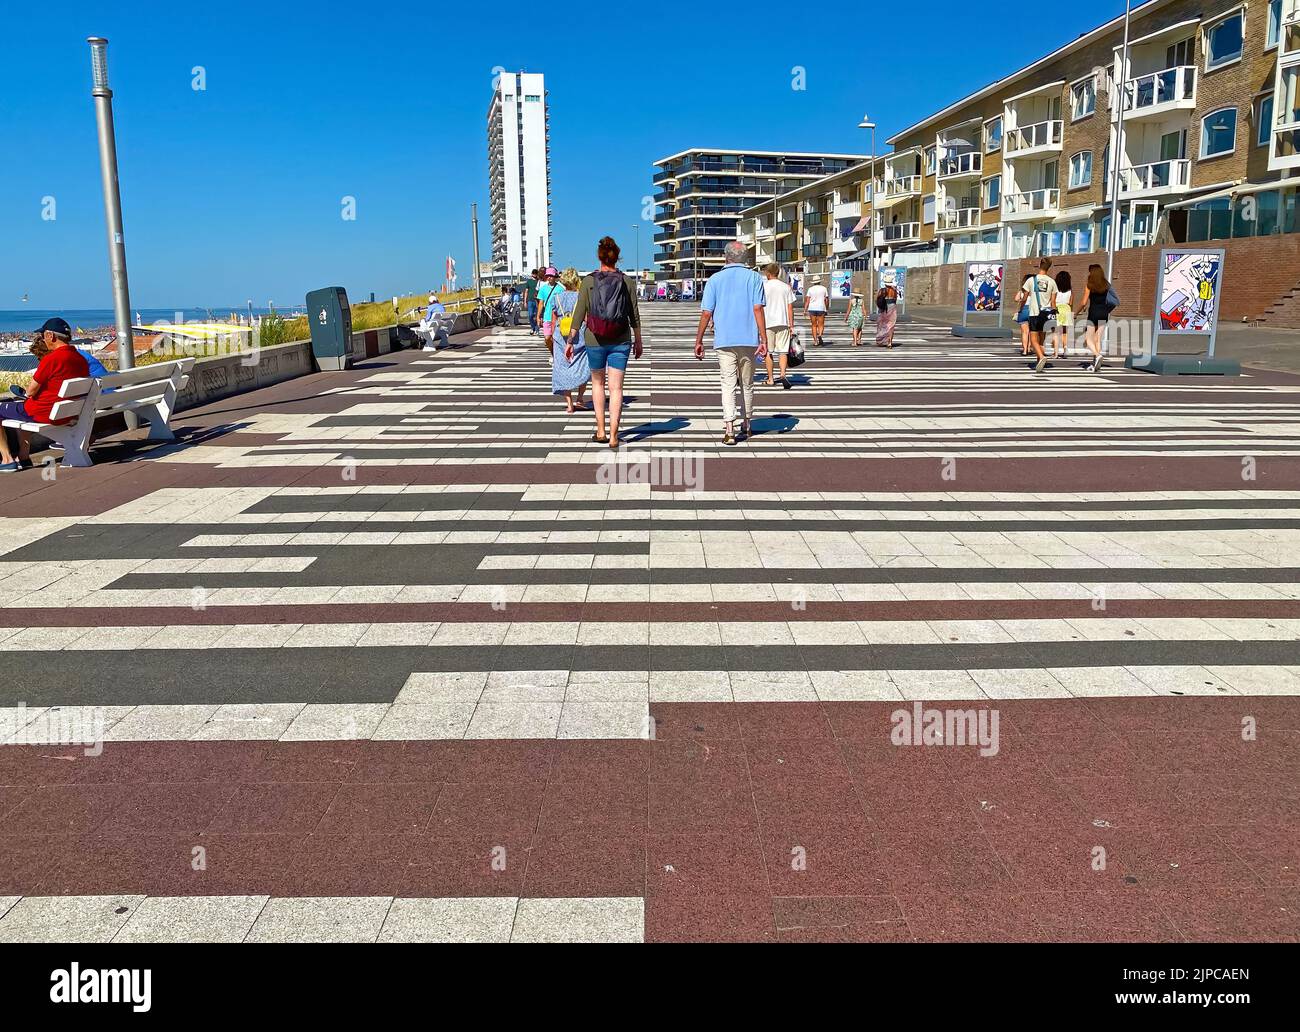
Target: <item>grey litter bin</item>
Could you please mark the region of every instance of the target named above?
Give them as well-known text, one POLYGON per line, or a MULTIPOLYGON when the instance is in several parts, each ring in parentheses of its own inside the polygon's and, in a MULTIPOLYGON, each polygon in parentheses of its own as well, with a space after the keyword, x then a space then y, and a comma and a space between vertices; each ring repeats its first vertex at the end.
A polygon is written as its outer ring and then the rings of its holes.
POLYGON ((343 370, 350 364, 352 328, 351 313, 346 291, 340 287, 328 287, 309 292, 306 297, 307 316, 311 334, 312 351, 317 367, 321 370, 343 370))

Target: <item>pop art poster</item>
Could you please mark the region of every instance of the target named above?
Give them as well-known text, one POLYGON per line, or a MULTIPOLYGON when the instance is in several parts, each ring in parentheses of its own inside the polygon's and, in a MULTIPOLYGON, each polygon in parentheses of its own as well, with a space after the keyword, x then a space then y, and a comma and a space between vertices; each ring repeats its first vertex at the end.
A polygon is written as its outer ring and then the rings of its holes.
POLYGON ((1166 251, 1162 253, 1162 272, 1159 303, 1160 332, 1209 334, 1215 330, 1221 277, 1222 253, 1166 251))
POLYGON ((683 300, 693 300, 695 296, 695 280, 687 278, 683 280, 681 295, 683 300))
POLYGON ((846 299, 850 298, 852 292, 851 273, 846 270, 836 270, 831 272, 831 296, 835 298, 846 299))
POLYGON ((901 304, 905 302, 905 291, 906 269, 886 266, 879 269, 879 289, 894 288, 897 302, 901 304))
POLYGON ((1004 266, 999 262, 972 262, 967 264, 967 278, 966 311, 970 313, 986 313, 997 312, 1001 309, 1004 266))

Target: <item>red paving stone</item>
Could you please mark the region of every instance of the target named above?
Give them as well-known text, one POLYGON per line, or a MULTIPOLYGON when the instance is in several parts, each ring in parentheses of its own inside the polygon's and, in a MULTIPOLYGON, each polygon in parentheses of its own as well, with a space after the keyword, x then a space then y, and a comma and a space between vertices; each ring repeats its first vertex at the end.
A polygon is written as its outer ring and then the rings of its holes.
MULTIPOLYGON (((1016 731, 1005 762, 953 748, 899 748, 884 743, 886 704, 676 704, 660 706, 662 728, 686 732, 657 741, 107 743, 99 758, 32 745, 0 749, 0 894, 149 894, 646 896, 646 937, 664 940, 824 941, 991 940, 1060 941, 1300 940, 1300 781, 1220 744, 1240 738, 1229 716, 1242 701, 1205 698, 1156 749, 1122 752, 1127 738, 1157 733, 1132 730, 1132 699, 1008 703, 1016 731), (1210 747, 1218 768, 1170 774, 1168 765, 1210 747), (205 867, 191 864, 201 846, 205 867)), ((1300 721, 1300 699, 1270 699, 1274 729, 1253 743, 1265 757, 1289 758, 1300 721)))

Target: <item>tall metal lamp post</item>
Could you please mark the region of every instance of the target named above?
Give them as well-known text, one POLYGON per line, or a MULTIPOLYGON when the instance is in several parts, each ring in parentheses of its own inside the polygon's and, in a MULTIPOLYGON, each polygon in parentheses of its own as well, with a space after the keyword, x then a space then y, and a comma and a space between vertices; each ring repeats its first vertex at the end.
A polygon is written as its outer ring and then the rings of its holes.
POLYGON ((868 226, 869 252, 868 262, 869 270, 868 311, 875 312, 874 303, 869 299, 874 299, 875 293, 874 289, 875 243, 874 239, 875 229, 875 191, 876 187, 875 174, 875 134, 876 124, 865 114, 858 128, 870 130, 870 181, 869 185, 870 199, 870 221, 868 226))
POLYGON ((134 359, 130 301, 119 186, 112 101, 113 94, 108 84, 107 51, 108 40, 100 37, 88 37, 92 59, 92 93, 95 105, 102 184, 106 215, 107 234, 113 293, 119 370, 133 369, 134 359))
POLYGON ((1107 280, 1112 280, 1115 254, 1119 234, 1118 211, 1120 184, 1120 170, 1124 148, 1124 122, 1127 79, 1129 68, 1129 51, 1131 0, 1126 0, 1123 44, 1120 61, 1120 73, 1118 85, 1118 106, 1115 140, 1111 155, 1112 162, 1110 228, 1108 239, 1107 280))
POLYGON ((640 260, 639 256, 640 238, 640 223, 635 223, 632 228, 636 231, 636 275, 635 277, 638 289, 639 291, 640 283, 640 260))

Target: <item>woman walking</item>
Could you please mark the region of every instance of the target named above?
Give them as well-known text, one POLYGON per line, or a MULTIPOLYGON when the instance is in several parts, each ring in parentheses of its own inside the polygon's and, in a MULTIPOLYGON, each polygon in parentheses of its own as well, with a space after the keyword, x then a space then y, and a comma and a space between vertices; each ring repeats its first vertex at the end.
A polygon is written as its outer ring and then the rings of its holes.
POLYGON ((822 277, 813 277, 812 285, 806 293, 804 307, 810 323, 810 333, 815 346, 820 346, 824 343, 823 339, 826 316, 829 309, 829 292, 822 282, 822 277))
POLYGON ((862 331, 865 319, 862 293, 852 292, 849 306, 846 316, 846 323, 852 333, 852 346, 857 347, 861 345, 862 331))
POLYGON ((894 331, 897 318, 897 288, 891 284, 882 286, 877 292, 875 302, 877 310, 876 339, 876 346, 892 349, 894 331))
POLYGON ((1069 334, 1073 323, 1072 310, 1072 289, 1071 278, 1068 270, 1061 270, 1055 277, 1057 289, 1057 323, 1053 341, 1053 358, 1068 358, 1069 334))
POLYGON ((549 342, 553 334, 552 317, 552 311, 554 300, 560 296, 564 289, 558 282, 558 271, 554 266, 544 269, 544 281, 538 288, 537 296, 538 310, 538 317, 542 327, 542 333, 543 343, 548 345, 548 355, 550 352, 549 342))
POLYGON ((612 450, 618 448, 624 374, 630 356, 639 359, 644 351, 634 282, 617 268, 621 249, 611 237, 605 236, 598 242, 597 255, 600 264, 598 270, 582 278, 572 319, 571 332, 565 348, 565 359, 571 361, 580 335, 585 343, 592 383, 595 424, 594 442, 607 443, 612 450), (609 430, 605 428, 605 383, 608 382, 609 430))
POLYGON ((1111 286, 1099 264, 1090 264, 1084 294, 1075 315, 1086 311, 1085 344, 1093 355, 1093 362, 1085 367, 1094 372, 1098 371, 1102 364, 1102 339, 1105 333, 1109 315, 1112 309, 1108 299, 1111 286))
POLYGON ((552 394, 565 396, 567 414, 573 414, 577 408, 584 407, 583 400, 587 385, 591 377, 586 347, 575 348, 569 358, 569 349, 565 346, 572 331, 572 316, 577 304, 581 279, 574 267, 567 267, 558 278, 563 290, 552 302, 552 335, 546 339, 552 353, 552 394), (575 401, 574 390, 578 393, 575 401))

